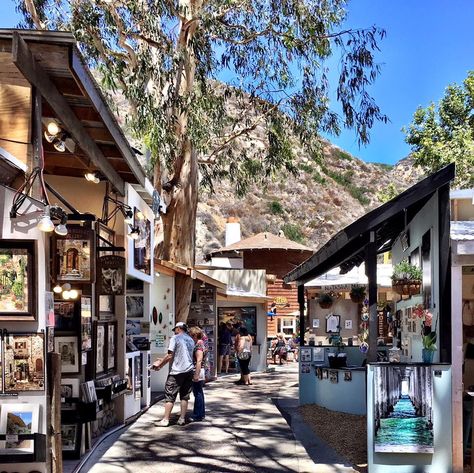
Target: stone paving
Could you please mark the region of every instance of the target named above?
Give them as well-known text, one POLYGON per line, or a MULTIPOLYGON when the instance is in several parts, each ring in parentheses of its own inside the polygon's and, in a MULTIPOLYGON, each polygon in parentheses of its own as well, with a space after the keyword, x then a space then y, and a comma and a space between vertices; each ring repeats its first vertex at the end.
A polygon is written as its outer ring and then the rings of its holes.
POLYGON ((178 404, 174 409, 169 428, 157 427, 157 422, 161 419, 164 407, 163 402, 155 404, 133 424, 110 437, 99 446, 79 472, 104 473, 142 472, 147 473, 209 473, 213 472, 274 473, 280 472, 319 473, 354 472, 352 468, 343 465, 341 459, 326 445, 314 436, 297 415, 298 379, 297 362, 279 367, 273 372, 252 374, 253 386, 240 386, 233 384, 238 375, 227 376, 206 385, 206 421, 178 427, 178 404), (285 419, 294 419, 294 433, 285 419), (283 416, 277 405, 284 410, 283 416))

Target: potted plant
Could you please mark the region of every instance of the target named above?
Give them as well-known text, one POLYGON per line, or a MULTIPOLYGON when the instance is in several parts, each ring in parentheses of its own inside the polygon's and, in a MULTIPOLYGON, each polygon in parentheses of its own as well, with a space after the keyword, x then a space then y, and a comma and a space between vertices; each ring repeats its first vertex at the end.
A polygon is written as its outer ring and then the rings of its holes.
MULTIPOLYGON (((413 308, 413 315, 421 319, 421 327, 422 343, 423 347, 422 352, 422 359, 424 363, 432 363, 434 353, 437 349, 436 344, 437 337, 436 328, 432 329, 432 321, 433 317, 432 313, 421 304, 418 305, 413 308)), ((437 326, 437 319, 436 324, 437 326)))
POLYGON ((331 307, 333 303, 333 299, 329 293, 323 293, 319 296, 318 301, 318 302, 321 308, 326 309, 331 307))
POLYGON ((401 295, 412 295, 419 294, 420 292, 422 281, 422 270, 418 267, 410 264, 406 258, 393 267, 392 282, 392 287, 395 292, 401 295))
POLYGON ((422 359, 424 363, 433 363, 433 355, 437 348, 435 343, 437 338, 436 332, 434 331, 422 336, 422 342, 423 346, 422 353, 422 359))
POLYGON ((364 300, 366 296, 366 290, 364 286, 352 286, 351 290, 349 294, 350 297, 353 303, 362 303, 364 300))

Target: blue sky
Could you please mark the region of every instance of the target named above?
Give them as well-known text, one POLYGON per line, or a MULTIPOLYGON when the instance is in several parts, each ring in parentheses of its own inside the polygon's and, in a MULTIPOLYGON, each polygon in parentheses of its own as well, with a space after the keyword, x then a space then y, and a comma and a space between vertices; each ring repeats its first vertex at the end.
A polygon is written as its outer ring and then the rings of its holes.
MULTIPOLYGON (((404 135, 400 129, 410 123, 414 112, 419 105, 426 106, 431 101, 437 101, 442 97, 445 87, 452 82, 461 83, 470 69, 474 69, 474 42, 472 38, 472 26, 474 22, 474 0, 352 0, 348 8, 349 12, 347 22, 348 27, 363 27, 375 24, 387 30, 387 36, 381 44, 381 51, 377 56, 378 62, 382 63, 382 72, 371 92, 384 113, 392 120, 389 124, 377 124, 371 133, 371 141, 369 145, 359 148, 353 131, 344 131, 339 138, 330 137, 331 141, 348 151, 366 161, 381 162, 392 164, 407 156, 410 150, 404 142, 404 135)), ((15 27, 20 19, 14 8, 13 0, 0 0, 0 27, 15 27)))

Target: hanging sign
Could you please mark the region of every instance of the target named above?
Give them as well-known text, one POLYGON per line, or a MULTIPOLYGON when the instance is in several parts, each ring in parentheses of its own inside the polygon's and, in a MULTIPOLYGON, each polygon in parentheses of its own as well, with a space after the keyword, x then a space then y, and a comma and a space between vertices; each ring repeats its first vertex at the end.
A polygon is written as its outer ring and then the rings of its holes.
POLYGON ((99 295, 123 295, 125 287, 125 258, 117 255, 105 255, 98 258, 97 283, 97 291, 99 295))

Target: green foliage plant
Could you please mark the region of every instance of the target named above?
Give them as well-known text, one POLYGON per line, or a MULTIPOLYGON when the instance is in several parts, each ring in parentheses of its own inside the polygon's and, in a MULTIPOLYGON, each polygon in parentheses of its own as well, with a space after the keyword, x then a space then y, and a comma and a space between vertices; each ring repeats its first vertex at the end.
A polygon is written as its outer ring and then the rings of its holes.
POLYGON ((269 204, 269 212, 275 215, 280 215, 284 214, 284 210, 282 204, 278 201, 271 201, 269 204))
POLYGON ((392 279, 393 281, 397 280, 401 280, 406 279, 404 280, 422 281, 422 270, 418 267, 409 263, 407 259, 405 259, 396 264, 393 268, 392 279))
POLYGON ((289 223, 285 223, 281 228, 286 238, 287 238, 298 243, 304 243, 304 236, 299 226, 294 224, 289 223))

